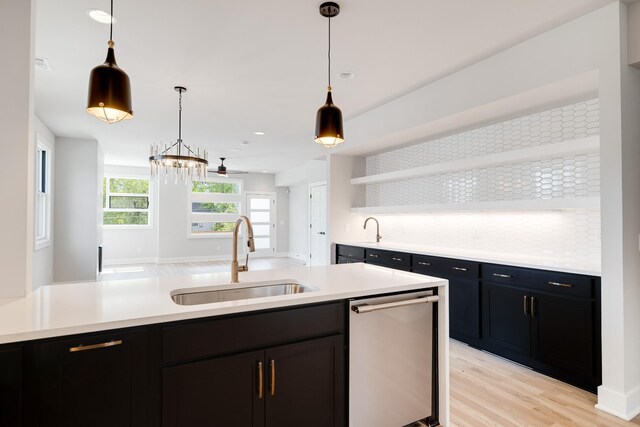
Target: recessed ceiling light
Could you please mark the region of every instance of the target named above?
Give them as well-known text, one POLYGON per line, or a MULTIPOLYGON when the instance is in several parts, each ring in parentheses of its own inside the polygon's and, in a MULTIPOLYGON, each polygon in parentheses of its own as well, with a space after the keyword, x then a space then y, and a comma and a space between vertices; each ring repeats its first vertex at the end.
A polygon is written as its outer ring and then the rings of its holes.
POLYGON ((337 77, 341 79, 352 79, 355 77, 355 73, 353 72, 341 72, 337 74, 337 77))
POLYGON ((117 19, 114 17, 112 18, 109 12, 97 9, 91 9, 87 11, 88 16, 97 22, 104 24, 110 24, 111 22, 116 23, 117 19))
POLYGON ((263 135, 266 133, 262 131, 254 131, 256 132, 252 132, 256 135, 263 135))
POLYGON ((269 171, 265 170, 263 170, 262 173, 269 173, 269 171))

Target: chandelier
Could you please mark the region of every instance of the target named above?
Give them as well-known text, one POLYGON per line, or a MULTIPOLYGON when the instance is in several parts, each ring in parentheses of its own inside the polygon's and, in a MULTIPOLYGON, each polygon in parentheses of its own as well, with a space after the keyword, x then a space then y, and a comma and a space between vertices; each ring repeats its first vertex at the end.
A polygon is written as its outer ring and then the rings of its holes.
POLYGON ((206 150, 184 144, 181 136, 182 104, 182 93, 187 91, 186 87, 177 86, 173 89, 179 92, 179 133, 178 138, 175 143, 170 146, 164 145, 163 149, 158 145, 151 144, 149 161, 151 168, 151 179, 160 178, 164 178, 165 183, 170 180, 177 183, 179 178, 187 184, 194 179, 199 180, 206 179, 207 175, 208 158, 208 154, 206 150))

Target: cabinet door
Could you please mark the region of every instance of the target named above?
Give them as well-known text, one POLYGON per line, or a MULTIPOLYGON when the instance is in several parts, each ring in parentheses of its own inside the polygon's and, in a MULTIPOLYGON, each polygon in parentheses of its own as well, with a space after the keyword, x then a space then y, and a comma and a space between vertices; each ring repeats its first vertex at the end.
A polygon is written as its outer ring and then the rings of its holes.
POLYGON ((450 326, 450 337, 471 343, 480 338, 480 294, 479 285, 477 280, 462 279, 453 277, 449 277, 449 304, 450 326))
POLYGON ((520 361, 530 360, 531 319, 529 315, 529 293, 520 289, 488 283, 484 283, 482 293, 482 317, 483 345, 489 350, 498 354, 520 361))
POLYGON ((229 426, 244 427, 255 427, 263 425, 264 417, 265 388, 264 351, 257 351, 202 361, 163 369, 162 378, 162 427, 186 426, 193 427, 225 427, 229 426))
POLYGON ((39 382, 39 425, 46 426, 141 426, 147 424, 147 347, 146 332, 127 332, 113 331, 112 333, 96 335, 83 335, 40 344, 38 355, 40 369, 39 382))
POLYGON ((594 333, 593 329, 594 319, 593 302, 589 300, 578 299, 533 293, 532 298, 533 356, 536 360, 545 364, 544 370, 550 374, 585 387, 596 387, 596 375, 594 365, 594 333))
POLYGON ((0 351, 0 426, 18 426, 22 425, 21 417, 22 389, 22 352, 21 348, 5 348, 0 351))
POLYGON ((344 377, 344 345, 342 336, 333 336, 274 348, 267 350, 267 397, 265 426, 270 427, 319 427, 344 426, 345 412, 343 404, 345 384, 344 377))

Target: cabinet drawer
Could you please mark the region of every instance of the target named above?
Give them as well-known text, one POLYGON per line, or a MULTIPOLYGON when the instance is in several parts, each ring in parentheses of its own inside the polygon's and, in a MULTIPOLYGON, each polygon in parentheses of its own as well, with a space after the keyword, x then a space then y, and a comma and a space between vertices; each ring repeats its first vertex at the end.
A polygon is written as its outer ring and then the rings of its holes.
POLYGON ((482 271, 482 277, 483 281, 488 282, 504 284, 521 285, 530 285, 531 281, 531 276, 530 271, 520 268, 500 265, 484 264, 482 271))
POLYGON ((261 313, 241 315, 165 326, 162 331, 163 344, 162 359, 164 363, 171 363, 236 353, 308 339, 342 333, 344 329, 344 302, 339 302, 261 313))
POLYGON ((590 276, 578 275, 568 273, 564 273, 543 271, 532 271, 532 287, 537 290, 547 292, 551 292, 560 295, 572 296, 590 298, 593 296, 593 291, 595 278, 590 276))
POLYGON ((366 261, 371 264, 382 265, 405 270, 409 270, 411 265, 411 255, 406 253, 371 249, 366 249, 365 253, 366 255, 366 261))
POLYGON ((446 260, 442 258, 430 256, 422 255, 413 255, 412 260, 412 270, 417 273, 435 276, 437 277, 442 274, 446 267, 446 260))
POLYGON ((337 248, 337 255, 339 256, 351 258, 355 258, 359 260, 365 260, 365 252, 364 248, 356 247, 352 246, 338 245, 337 248))
POLYGON ((468 278, 479 279, 479 274, 480 268, 478 263, 471 261, 457 260, 451 259, 447 259, 444 264, 443 274, 447 277, 455 277, 468 278))

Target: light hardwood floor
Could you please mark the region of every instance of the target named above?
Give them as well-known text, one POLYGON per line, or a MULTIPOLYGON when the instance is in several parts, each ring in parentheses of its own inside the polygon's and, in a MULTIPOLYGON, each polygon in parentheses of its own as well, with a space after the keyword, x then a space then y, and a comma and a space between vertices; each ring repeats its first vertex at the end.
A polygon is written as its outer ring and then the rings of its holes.
POLYGON ((532 427, 543 426, 624 426, 631 427, 640 425, 640 416, 629 423, 595 408, 596 399, 595 395, 533 371, 488 353, 474 349, 451 339, 450 351, 451 427, 514 426, 532 427))
MULTIPOLYGON (((640 426, 640 416, 629 423, 595 408, 596 399, 595 395, 533 371, 488 353, 474 349, 454 340, 450 340, 451 407, 451 427, 514 427, 608 426, 619 427, 640 426)), ((100 280, 113 280, 230 271, 229 261, 212 261, 187 263, 127 265, 106 267, 100 280)), ((250 260, 250 269, 261 270, 304 265, 304 262, 290 258, 255 258, 250 260)))

